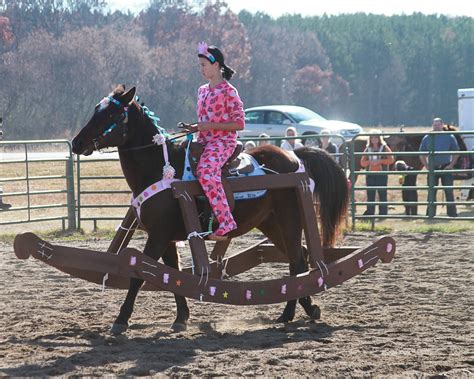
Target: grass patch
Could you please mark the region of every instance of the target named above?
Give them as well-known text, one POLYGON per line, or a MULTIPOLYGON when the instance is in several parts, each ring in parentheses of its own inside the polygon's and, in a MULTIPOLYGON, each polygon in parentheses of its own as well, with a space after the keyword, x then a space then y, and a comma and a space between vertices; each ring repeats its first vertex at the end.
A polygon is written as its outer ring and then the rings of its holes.
POLYGON ((445 224, 440 224, 438 225, 421 225, 413 228, 411 231, 415 233, 445 233, 449 234, 454 233, 459 233, 473 231, 474 227, 467 225, 445 224))
MULTIPOLYGON (((392 219, 378 222, 377 221, 373 227, 371 222, 366 222, 358 221, 353 231, 362 232, 389 233, 399 232, 400 233, 444 233, 449 234, 453 233, 474 232, 474 224, 470 221, 454 221, 436 220, 401 220, 392 219)), ((352 230, 349 228, 343 232, 348 235, 352 230)))
MULTIPOLYGON (((355 226, 354 231, 361 232, 365 232, 386 233, 390 233, 394 231, 395 230, 391 227, 387 225, 379 224, 380 225, 375 224, 373 227, 371 222, 357 222, 355 226)), ((345 234, 351 234, 349 233, 353 231, 351 229, 347 229, 344 233, 345 234)))
MULTIPOLYGON (((72 231, 59 229, 40 231, 36 234, 41 238, 45 240, 77 241, 85 241, 93 239, 106 239, 112 241, 116 233, 114 229, 105 228, 103 229, 98 229, 95 231, 86 232, 83 230, 76 230, 72 231)), ((13 243, 15 236, 19 233, 7 233, 5 234, 0 234, 0 242, 9 243, 13 243)), ((143 238, 146 234, 142 231, 136 231, 133 238, 143 238)))

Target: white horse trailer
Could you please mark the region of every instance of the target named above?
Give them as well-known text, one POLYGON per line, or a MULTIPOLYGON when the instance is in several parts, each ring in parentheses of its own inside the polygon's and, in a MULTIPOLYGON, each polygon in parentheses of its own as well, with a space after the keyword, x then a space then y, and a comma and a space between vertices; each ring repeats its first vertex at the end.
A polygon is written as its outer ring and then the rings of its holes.
MULTIPOLYGON (((469 88, 467 89, 458 89, 458 105, 459 129, 462 131, 474 131, 474 88, 469 88)), ((467 135, 463 137, 468 150, 474 151, 474 135, 467 135)), ((461 190, 461 199, 463 200, 472 199, 473 188, 469 189, 465 189, 461 190)), ((474 178, 469 179, 464 181, 462 185, 474 187, 474 178)))

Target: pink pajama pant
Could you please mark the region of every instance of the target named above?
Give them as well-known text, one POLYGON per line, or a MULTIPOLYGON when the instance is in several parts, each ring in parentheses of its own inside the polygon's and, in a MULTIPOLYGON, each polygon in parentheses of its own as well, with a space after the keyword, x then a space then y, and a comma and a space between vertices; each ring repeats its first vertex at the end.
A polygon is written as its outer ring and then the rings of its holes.
POLYGON ((236 139, 212 139, 206 142, 206 143, 197 168, 197 178, 202 187, 209 202, 213 212, 219 224, 219 228, 216 234, 223 235, 238 227, 230 210, 221 180, 221 169, 227 161, 234 151, 237 143, 236 139))

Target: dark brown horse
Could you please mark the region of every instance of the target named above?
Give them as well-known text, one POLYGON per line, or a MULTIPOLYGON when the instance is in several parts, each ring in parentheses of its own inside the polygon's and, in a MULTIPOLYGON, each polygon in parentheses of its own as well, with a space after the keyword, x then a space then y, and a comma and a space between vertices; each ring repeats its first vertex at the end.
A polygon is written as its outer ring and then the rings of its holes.
MULTIPOLYGON (((423 166, 419 158, 419 154, 407 155, 397 155, 396 152, 418 152, 425 133, 417 135, 390 135, 384 138, 387 144, 394 154, 395 161, 400 160, 404 160, 407 165, 412 167, 416 170, 421 170, 423 166)), ((362 152, 365 150, 367 143, 367 137, 356 138, 353 142, 347 145, 350 150, 354 145, 354 152, 362 152)), ((460 149, 462 151, 466 151, 467 149, 466 145, 461 135, 455 135, 460 149)), ((468 159, 468 155, 463 158, 459 158, 454 168, 457 169, 466 168, 466 163, 462 161, 468 159)), ((444 125, 444 131, 458 131, 458 129, 451 125, 444 125)), ((355 171, 361 171, 360 157, 354 162, 355 166, 355 171)), ((460 174, 453 176, 457 179, 464 179, 463 174, 460 174)), ((351 163, 347 162, 348 168, 351 169, 351 163)), ((346 148, 344 144, 341 147, 341 151, 346 148)), ((352 156, 352 150, 348 156, 352 156)))
MULTIPOLYGON (((387 143, 394 153, 399 152, 418 152, 423 138, 425 134, 420 135, 406 135, 408 136, 398 135, 390 136, 385 139, 387 143)), ((417 170, 422 170, 422 164, 417 154, 412 155, 395 156, 395 160, 403 160, 410 166, 411 166, 417 170)), ((466 151, 467 147, 461 135, 457 134, 455 137, 458 143, 460 151, 466 151)), ((457 132, 458 128, 449 124, 443 126, 443 131, 448 131, 457 132)), ((456 169, 464 168, 463 157, 461 156, 454 167, 456 169)), ((461 175, 458 179, 462 179, 462 174, 457 175, 461 175)), ((469 156, 463 156, 467 158, 469 156)))
MULTIPOLYGON (((77 154, 90 155, 93 151, 107 147, 118 147, 121 165, 127 182, 135 197, 152 184, 162 179, 164 162, 162 146, 151 144, 154 136, 159 132, 151 119, 134 99, 135 87, 125 93, 124 86, 119 86, 106 98, 98 104, 91 119, 72 141, 73 151, 77 154)), ((233 214, 239 228, 229 236, 234 237, 244 234, 257 227, 289 258, 291 276, 307 271, 308 267, 302 242, 302 226, 296 197, 293 190, 269 190, 262 198, 236 202, 233 214)), ((328 246, 334 244, 338 229, 347 214, 348 192, 344 172, 325 151, 309 148, 303 148, 294 152, 304 163, 309 175, 315 180, 317 196, 320 200, 320 222, 323 245, 328 246)), ((178 257, 174 241, 187 239, 179 205, 169 189, 158 193, 141 206, 141 222, 149 236, 143 253, 157 260, 161 257, 166 265, 179 268, 178 257)), ((298 167, 297 159, 291 154, 275 146, 268 145, 253 149, 252 154, 260 164, 276 172, 287 173, 296 171, 298 167)), ((142 280, 132 278, 127 296, 111 329, 112 333, 119 334, 126 330, 142 280)), ((176 170, 176 177, 182 177, 186 150, 180 145, 167 141, 169 160, 176 170)), ((177 306, 177 317, 172 326, 173 330, 184 330, 189 316, 189 311, 185 297, 175 295, 177 306)), ((310 297, 298 299, 308 316, 315 319, 320 317, 320 308, 313 304, 310 297)), ((278 322, 287 322, 294 319, 296 304, 295 300, 288 302, 278 322)))

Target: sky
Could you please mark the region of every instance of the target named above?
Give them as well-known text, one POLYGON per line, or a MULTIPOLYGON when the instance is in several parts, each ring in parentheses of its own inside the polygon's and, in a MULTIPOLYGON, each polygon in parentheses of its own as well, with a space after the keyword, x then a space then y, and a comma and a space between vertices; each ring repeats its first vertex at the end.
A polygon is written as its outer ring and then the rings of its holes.
MULTIPOLYGON (((230 8, 237 13, 244 9, 254 13, 258 11, 262 11, 274 17, 288 13, 290 14, 299 13, 305 16, 321 15, 325 13, 330 14, 353 13, 360 12, 389 15, 398 14, 405 14, 409 15, 415 12, 420 12, 426 14, 441 14, 451 16, 465 16, 474 17, 474 5, 469 6, 470 0, 451 0, 447 1, 435 0, 328 0, 323 1, 319 0, 226 0, 230 8)), ((133 12, 137 12, 147 6, 150 0, 106 0, 109 5, 112 9, 129 10, 133 12)))

